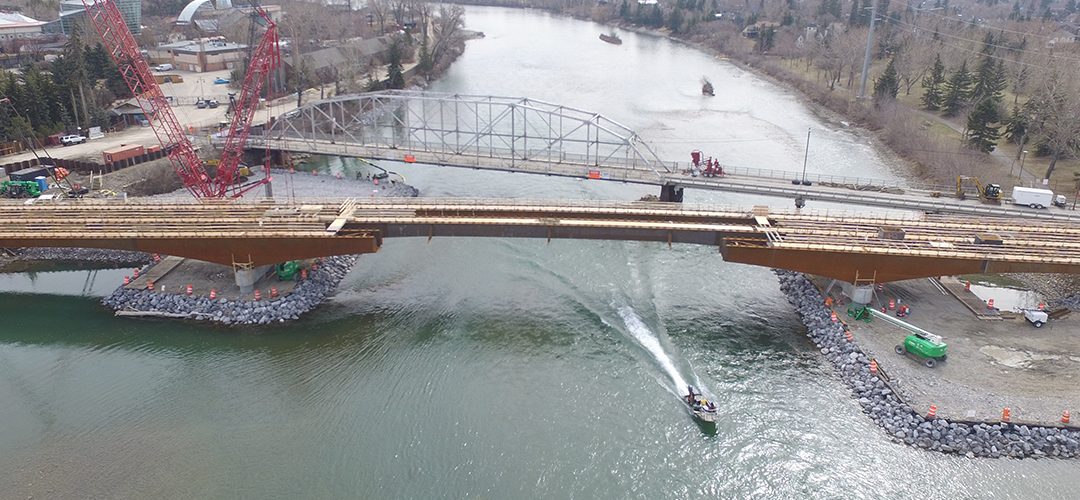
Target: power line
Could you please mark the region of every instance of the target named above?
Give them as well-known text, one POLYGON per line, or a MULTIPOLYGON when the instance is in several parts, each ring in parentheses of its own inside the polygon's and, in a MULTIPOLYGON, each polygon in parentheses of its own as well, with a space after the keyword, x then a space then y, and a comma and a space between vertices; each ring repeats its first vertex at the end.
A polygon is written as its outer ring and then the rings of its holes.
MULTIPOLYGON (((993 59, 1025 66, 1049 70, 1057 68, 1040 64, 1031 63, 1015 59, 1008 58, 992 54, 987 54, 979 50, 968 47, 963 47, 947 43, 939 39, 937 42, 948 47, 978 55, 982 55, 993 59)), ((1046 54, 1038 53, 1038 55, 1044 56, 1052 60, 1073 62, 1080 65, 1080 59, 1076 59, 1046 54)), ((944 33, 935 32, 937 35, 955 39, 975 44, 986 45, 981 41, 977 41, 944 33)), ((929 30, 901 21, 897 20, 898 23, 916 28, 924 32, 929 30)), ((990 46, 998 48, 1003 48, 1007 50, 1018 50, 1022 52, 1029 52, 1022 49, 1014 49, 998 45, 990 44, 990 46)), ((895 20, 892 16, 886 16, 888 19, 895 20)), ((922 36, 918 31, 915 36, 922 36)))
POLYGON ((921 9, 914 7, 909 1, 906 6, 913 10, 921 12, 926 12, 930 15, 946 21, 951 21, 969 25, 975 27, 996 31, 1015 34, 1052 39, 1054 35, 1044 35, 1036 33, 1012 30, 1004 28, 980 24, 975 21, 968 21, 961 18, 956 18, 940 14, 933 13, 927 9, 921 9))
MULTIPOLYGON (((983 41, 978 41, 963 37, 947 33, 935 32, 937 35, 981 45, 1005 50, 1049 57, 1049 58, 1080 63, 1080 59, 1075 59, 1062 56, 1056 56, 1052 53, 1046 54, 1039 52, 1033 52, 1027 49, 1021 49, 992 43, 988 44, 983 41)), ((918 26, 901 20, 891 16, 885 16, 885 17, 902 25, 911 27, 925 31, 927 30, 918 26)))

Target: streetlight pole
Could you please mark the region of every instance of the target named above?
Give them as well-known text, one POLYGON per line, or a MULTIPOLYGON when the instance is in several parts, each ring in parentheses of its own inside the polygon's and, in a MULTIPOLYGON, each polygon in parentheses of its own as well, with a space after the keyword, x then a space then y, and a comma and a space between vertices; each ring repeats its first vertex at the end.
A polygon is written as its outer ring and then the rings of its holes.
POLYGON ((1024 171, 1023 169, 1024 163, 1025 159, 1026 161, 1026 156, 1029 152, 1025 150, 1022 150, 1021 157, 1021 161, 1019 171, 1017 177, 1018 180, 1021 180, 1022 175, 1024 171))
POLYGON ((860 86, 858 98, 866 98, 866 85, 868 74, 868 70, 871 58, 871 53, 873 37, 875 26, 876 16, 877 0, 870 0, 871 4, 871 16, 866 45, 862 70, 860 86))
POLYGON ((804 161, 802 173, 802 182, 805 186, 806 182, 806 175, 805 177, 806 172, 809 146, 811 129, 808 127, 806 146, 804 154, 804 161))

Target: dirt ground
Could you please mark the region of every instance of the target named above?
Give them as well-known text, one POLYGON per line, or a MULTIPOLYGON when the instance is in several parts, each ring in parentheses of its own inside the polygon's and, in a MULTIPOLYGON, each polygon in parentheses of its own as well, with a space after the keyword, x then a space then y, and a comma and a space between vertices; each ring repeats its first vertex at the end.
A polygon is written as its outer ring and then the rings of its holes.
MULTIPOLYGON (((171 258, 181 262, 159 277, 154 265, 139 278, 132 281, 131 288, 144 289, 147 276, 153 277, 155 289, 164 293, 185 294, 187 285, 192 286, 194 296, 209 296, 211 289, 216 290, 216 298, 252 300, 252 295, 241 296, 239 289, 236 285, 232 268, 227 266, 188 259, 171 258)), ((255 283, 255 288, 260 290, 264 299, 270 298, 270 289, 275 287, 280 295, 285 295, 291 292, 296 285, 295 281, 280 280, 275 273, 270 270, 255 283)), ((311 266, 311 262, 304 261, 303 267, 311 266)))
MULTIPOLYGON (((895 354, 894 348, 907 334, 907 330, 877 318, 869 323, 854 320, 846 315, 847 305, 833 306, 836 313, 850 325, 856 340, 867 353, 875 357, 891 379, 899 382, 898 388, 906 401, 918 412, 925 413, 931 404, 936 405, 938 417, 972 421, 999 421, 1003 408, 1009 407, 1013 422, 1053 424, 1059 422, 1063 410, 1080 408, 1080 319, 1075 313, 1049 323, 1041 329, 1036 329, 1019 315, 1004 313, 996 320, 979 319, 954 296, 941 293, 927 278, 887 284, 876 296, 874 306, 878 309, 892 297, 911 307, 912 314, 903 321, 941 336, 948 345, 948 360, 928 369, 916 356, 895 354)), ((833 287, 830 294, 838 300, 840 287, 833 287)), ((818 281, 818 285, 828 286, 828 282, 818 281)))

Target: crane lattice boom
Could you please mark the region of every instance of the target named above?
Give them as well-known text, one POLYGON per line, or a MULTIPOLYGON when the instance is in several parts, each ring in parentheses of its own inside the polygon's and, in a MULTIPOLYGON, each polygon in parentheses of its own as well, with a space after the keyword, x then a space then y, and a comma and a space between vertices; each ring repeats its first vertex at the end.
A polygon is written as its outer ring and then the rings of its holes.
POLYGON ((206 171, 194 148, 172 110, 141 54, 138 46, 115 3, 111 0, 83 0, 88 20, 100 36, 105 47, 118 67, 121 74, 151 126, 160 144, 167 154, 174 169, 187 189, 197 198, 210 198, 216 196, 206 171))
POLYGON ((167 153, 174 169, 187 189, 197 198, 222 198, 228 196, 236 197, 270 180, 269 172, 260 180, 241 185, 236 182, 244 145, 248 136, 263 84, 272 70, 280 64, 276 25, 262 7, 253 4, 254 11, 266 25, 266 30, 251 58, 233 114, 224 150, 214 178, 210 178, 192 144, 164 96, 127 25, 113 0, 82 0, 90 23, 99 34, 105 47, 117 65, 121 74, 155 133, 160 144, 167 153))

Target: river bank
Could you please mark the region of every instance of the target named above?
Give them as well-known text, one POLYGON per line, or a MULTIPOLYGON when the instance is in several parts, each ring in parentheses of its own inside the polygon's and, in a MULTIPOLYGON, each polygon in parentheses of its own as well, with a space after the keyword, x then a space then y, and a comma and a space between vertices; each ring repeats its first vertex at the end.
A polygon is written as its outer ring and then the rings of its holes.
POLYGON ((838 375, 850 389, 864 412, 896 442, 928 450, 957 454, 972 458, 978 457, 999 458, 1003 457, 1020 458, 1054 457, 1069 458, 1080 456, 1080 431, 1058 427, 1018 425, 1005 422, 995 424, 958 422, 940 418, 929 418, 918 413, 895 392, 895 382, 887 384, 880 375, 876 362, 862 351, 856 341, 847 337, 847 328, 843 323, 832 320, 819 290, 802 274, 785 271, 775 271, 782 289, 806 327, 806 334, 835 369, 838 375))

